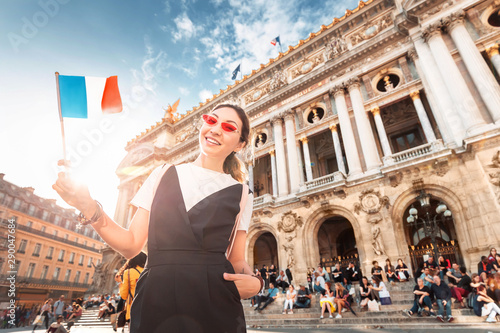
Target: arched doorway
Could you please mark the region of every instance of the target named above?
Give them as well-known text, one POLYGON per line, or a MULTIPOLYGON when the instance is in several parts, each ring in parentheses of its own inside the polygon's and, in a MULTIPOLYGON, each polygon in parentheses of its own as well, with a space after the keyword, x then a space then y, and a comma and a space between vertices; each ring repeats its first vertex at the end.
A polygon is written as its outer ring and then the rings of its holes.
POLYGON ((257 238, 254 247, 253 251, 254 261, 254 269, 256 268, 261 269, 263 265, 269 266, 273 264, 277 267, 279 267, 278 254, 277 242, 274 236, 271 232, 265 232, 257 238))
POLYGON ((342 267, 348 267, 349 261, 354 261, 359 268, 359 256, 353 227, 349 221, 345 217, 339 216, 335 216, 327 219, 322 223, 318 231, 318 245, 321 264, 330 272, 333 266, 339 261, 342 267))
POLYGON ((428 199, 426 204, 422 206, 422 201, 417 199, 410 203, 404 212, 403 217, 403 222, 405 235, 409 250, 412 266, 416 268, 431 255, 437 261, 439 254, 452 263, 458 263, 461 267, 464 263, 460 250, 452 211, 450 211, 446 203, 438 198, 428 195, 428 199))

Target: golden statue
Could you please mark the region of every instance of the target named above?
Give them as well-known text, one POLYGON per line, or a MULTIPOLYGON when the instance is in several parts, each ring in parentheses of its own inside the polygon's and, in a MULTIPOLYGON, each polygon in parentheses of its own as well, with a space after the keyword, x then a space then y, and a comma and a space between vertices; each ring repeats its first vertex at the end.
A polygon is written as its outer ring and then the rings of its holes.
POLYGON ((177 108, 179 104, 180 100, 180 97, 171 107, 170 103, 166 109, 164 109, 165 113, 165 118, 166 118, 172 122, 179 119, 180 118, 178 113, 177 112, 177 108))

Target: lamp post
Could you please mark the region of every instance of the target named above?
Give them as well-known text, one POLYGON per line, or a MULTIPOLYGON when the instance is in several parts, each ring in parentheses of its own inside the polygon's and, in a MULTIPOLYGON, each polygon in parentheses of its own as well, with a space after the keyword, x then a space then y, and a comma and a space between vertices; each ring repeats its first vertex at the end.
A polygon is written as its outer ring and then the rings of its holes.
POLYGON ((438 256, 436 240, 436 236, 441 231, 437 223, 443 220, 452 216, 451 212, 444 203, 440 203, 436 209, 436 214, 432 218, 430 210, 431 205, 430 203, 431 195, 427 193, 422 189, 420 193, 416 198, 420 203, 421 207, 425 208, 425 215, 422 217, 418 217, 418 210, 412 206, 409 211, 409 215, 407 219, 407 222, 416 226, 422 226, 426 237, 430 237, 433 249, 435 262, 437 262, 438 256))

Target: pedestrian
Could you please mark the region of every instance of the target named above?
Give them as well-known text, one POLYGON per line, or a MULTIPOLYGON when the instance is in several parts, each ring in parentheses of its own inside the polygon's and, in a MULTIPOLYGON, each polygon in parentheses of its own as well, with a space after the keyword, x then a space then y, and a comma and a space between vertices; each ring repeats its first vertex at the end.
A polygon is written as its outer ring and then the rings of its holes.
MULTIPOLYGON (((101 205, 91 197, 86 186, 75 182, 64 172, 59 173, 57 180, 53 187, 66 202, 81 212, 79 220, 81 224, 90 224, 107 244, 128 258, 132 258, 139 253, 147 242, 148 262, 137 283, 136 294, 130 312, 131 318, 130 333, 147 332, 246 332, 246 327, 243 309, 240 300, 250 298, 261 290, 262 279, 255 276, 245 260, 246 233, 252 215, 253 195, 245 183, 246 175, 244 164, 236 156, 249 142, 250 123, 245 111, 239 106, 228 104, 219 104, 209 113, 202 116, 203 123, 199 131, 199 155, 194 162, 177 165, 166 164, 153 170, 131 202, 137 209, 128 229, 124 229, 105 214, 101 205)), ((66 160, 58 163, 67 165, 66 160)))
POLYGON ((61 295, 59 299, 54 303, 54 314, 56 318, 60 315, 64 318, 63 313, 64 311, 65 313, 65 301, 64 303, 65 296, 63 295, 61 295))
POLYGON ((136 285, 141 273, 144 269, 147 260, 147 256, 144 252, 140 252, 138 255, 131 259, 126 262, 124 271, 123 272, 123 281, 120 285, 120 297, 126 301, 125 305, 127 310, 126 315, 126 321, 130 321, 130 314, 131 306, 135 296, 136 292, 136 285))

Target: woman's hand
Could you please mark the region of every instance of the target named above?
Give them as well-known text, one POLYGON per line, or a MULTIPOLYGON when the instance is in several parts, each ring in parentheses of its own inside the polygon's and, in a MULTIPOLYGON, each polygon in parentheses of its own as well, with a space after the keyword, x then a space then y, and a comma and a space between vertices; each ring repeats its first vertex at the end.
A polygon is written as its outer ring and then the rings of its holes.
POLYGON ((240 295, 240 299, 246 299, 251 297, 259 293, 260 289, 260 281, 255 277, 250 275, 244 274, 236 274, 224 273, 224 279, 228 281, 233 281, 237 288, 240 295))
MULTIPOLYGON (((91 197, 88 189, 86 185, 78 183, 65 172, 59 172, 58 177, 55 183, 52 187, 66 203, 80 211, 88 218, 92 217, 97 207, 94 201, 91 197)), ((69 161, 60 160, 57 165, 68 165, 69 161)))

